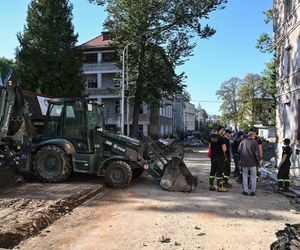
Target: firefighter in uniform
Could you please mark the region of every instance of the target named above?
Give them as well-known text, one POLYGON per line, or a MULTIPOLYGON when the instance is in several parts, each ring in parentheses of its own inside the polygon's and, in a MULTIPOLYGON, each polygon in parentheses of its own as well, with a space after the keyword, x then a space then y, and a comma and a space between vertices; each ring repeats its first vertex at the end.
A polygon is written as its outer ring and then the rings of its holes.
POLYGON ((229 191, 223 186, 223 184, 224 162, 226 158, 225 151, 226 153, 226 144, 223 135, 224 131, 224 127, 219 125, 216 129, 216 133, 212 134, 209 139, 209 149, 211 153, 211 170, 209 180, 210 188, 208 188, 212 191, 216 190, 214 184, 214 180, 216 176, 217 179, 217 188, 218 192, 225 192, 229 191))
POLYGON ((290 158, 292 154, 292 150, 290 146, 290 139, 286 138, 285 140, 284 138, 284 143, 282 155, 282 159, 279 165, 279 171, 277 176, 278 182, 278 191, 283 192, 281 191, 285 191, 288 192, 289 190, 290 181, 289 177, 290 167, 291 165, 290 158))

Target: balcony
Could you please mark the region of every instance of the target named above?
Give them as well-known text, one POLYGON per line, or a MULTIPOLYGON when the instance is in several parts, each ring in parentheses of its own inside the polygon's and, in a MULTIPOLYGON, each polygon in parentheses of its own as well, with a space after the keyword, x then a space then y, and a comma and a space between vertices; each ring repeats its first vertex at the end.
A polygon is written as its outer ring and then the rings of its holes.
MULTIPOLYGON (((119 125, 120 123, 120 114, 106 114, 105 117, 105 124, 110 125, 119 125)), ((139 117, 139 124, 142 125, 148 125, 150 122, 150 115, 148 114, 140 114, 139 117)), ((130 114, 129 123, 132 124, 132 114, 130 114)), ((125 121, 124 119, 125 124, 127 124, 126 115, 127 115, 125 112, 125 121)))
POLYGON ((116 96, 116 97, 120 96, 121 92, 121 88, 89 88, 85 90, 85 94, 89 95, 93 95, 108 96, 116 96))
POLYGON ((86 73, 94 72, 92 73, 110 72, 114 73, 116 72, 120 72, 120 70, 117 65, 117 63, 96 63, 94 64, 84 64, 83 67, 83 71, 86 73))

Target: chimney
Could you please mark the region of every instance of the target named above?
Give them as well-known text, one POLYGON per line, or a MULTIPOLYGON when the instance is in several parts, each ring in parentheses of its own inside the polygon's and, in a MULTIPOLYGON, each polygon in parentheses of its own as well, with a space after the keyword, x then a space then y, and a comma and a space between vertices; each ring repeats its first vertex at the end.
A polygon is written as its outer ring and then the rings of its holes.
POLYGON ((110 35, 108 31, 104 31, 103 33, 102 31, 103 41, 110 40, 111 40, 111 39, 110 35))

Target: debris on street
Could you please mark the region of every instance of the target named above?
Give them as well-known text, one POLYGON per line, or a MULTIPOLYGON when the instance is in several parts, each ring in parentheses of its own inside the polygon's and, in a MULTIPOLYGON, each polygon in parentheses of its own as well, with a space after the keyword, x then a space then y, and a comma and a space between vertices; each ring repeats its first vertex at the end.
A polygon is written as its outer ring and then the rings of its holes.
POLYGON ((300 224, 296 224, 290 225, 292 224, 286 224, 286 228, 285 226, 284 230, 281 230, 276 233, 276 236, 278 240, 271 245, 271 250, 275 250, 288 249, 295 250, 300 249, 300 224))
POLYGON ((171 241, 172 240, 168 237, 166 236, 162 236, 160 237, 159 238, 159 242, 164 243, 170 243, 171 241))
POLYGON ((199 147, 204 146, 208 144, 204 139, 200 139, 195 137, 189 137, 185 139, 182 143, 184 147, 199 147))

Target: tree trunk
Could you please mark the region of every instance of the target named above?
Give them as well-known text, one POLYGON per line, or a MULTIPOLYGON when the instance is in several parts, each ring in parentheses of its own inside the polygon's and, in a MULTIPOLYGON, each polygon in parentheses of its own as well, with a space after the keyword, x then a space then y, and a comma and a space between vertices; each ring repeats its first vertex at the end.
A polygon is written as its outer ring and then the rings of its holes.
POLYGON ((159 137, 159 130, 160 132, 159 125, 160 123, 159 118, 160 120, 159 111, 159 107, 155 106, 152 106, 150 109, 150 118, 149 135, 154 139, 158 139, 159 137))
POLYGON ((132 129, 131 134, 132 132, 131 136, 133 137, 137 137, 138 133, 138 128, 139 114, 141 102, 140 103, 139 98, 135 98, 134 102, 133 117, 132 129))
POLYGON ((138 127, 139 117, 140 105, 142 104, 142 100, 140 96, 139 95, 142 88, 143 80, 143 78, 142 73, 143 75, 142 69, 145 59, 146 41, 146 37, 143 33, 143 35, 141 35, 140 44, 140 53, 139 60, 138 73, 138 77, 136 83, 136 90, 134 100, 133 120, 132 123, 132 136, 135 137, 138 135, 138 127))

